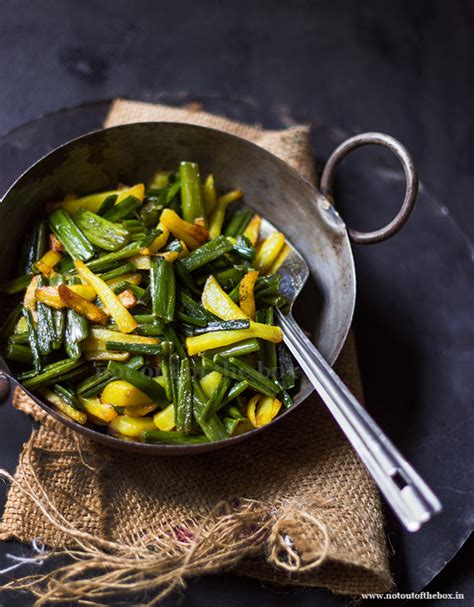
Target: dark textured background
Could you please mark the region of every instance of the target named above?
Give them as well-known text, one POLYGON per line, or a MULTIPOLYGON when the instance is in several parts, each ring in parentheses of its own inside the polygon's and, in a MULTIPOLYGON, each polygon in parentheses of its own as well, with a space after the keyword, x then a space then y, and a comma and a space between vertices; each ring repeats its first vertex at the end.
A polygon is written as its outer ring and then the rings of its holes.
MULTIPOLYGON (((378 129, 399 138, 413 152, 423 184, 418 209, 403 234, 381 246, 354 250, 360 279, 356 328, 369 409, 444 499, 445 513, 416 536, 401 533, 389 515, 389 536, 395 550, 392 566, 401 590, 421 590, 453 556, 472 530, 472 491, 468 490, 472 468, 472 279, 473 206, 472 57, 473 2, 464 1, 340 1, 234 2, 72 1, 2 1, 0 7, 0 191, 32 160, 69 137, 98 126, 107 105, 100 103, 21 126, 31 120, 66 107, 121 96, 156 101, 202 100, 207 108, 275 128, 297 121, 310 121, 314 127, 314 147, 320 162, 345 134, 378 129)), ((395 164, 386 155, 363 150, 341 170, 337 195, 342 214, 356 227, 374 228, 390 217, 399 202, 401 184, 395 164)), ((226 575, 190 583, 183 605, 344 605, 342 601, 317 591, 274 591, 253 582, 226 575)), ((472 549, 467 545, 429 588, 449 592, 465 590, 467 604, 473 604, 472 549)), ((1 412, 0 437, 2 464, 13 470, 22 440, 28 436, 29 422, 10 409, 1 412)), ((10 564, 4 552, 21 553, 22 547, 3 544, 1 568, 10 564)), ((0 604, 27 604, 24 597, 0 599, 0 604)))

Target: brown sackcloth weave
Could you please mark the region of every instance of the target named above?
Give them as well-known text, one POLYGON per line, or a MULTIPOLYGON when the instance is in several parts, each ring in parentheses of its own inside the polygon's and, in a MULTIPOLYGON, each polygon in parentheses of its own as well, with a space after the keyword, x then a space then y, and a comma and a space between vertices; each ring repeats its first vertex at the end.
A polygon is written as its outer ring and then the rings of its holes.
MULTIPOLYGON (((113 590, 120 582, 135 593, 147 589, 155 597, 168 592, 191 576, 231 568, 236 572, 275 583, 320 586, 339 594, 359 596, 363 593, 388 591, 391 584, 379 497, 371 479, 317 396, 312 396, 281 424, 234 448, 184 458, 148 457, 109 450, 78 436, 49 417, 21 392, 17 392, 14 405, 41 422, 26 444, 11 486, 1 526, 1 538, 32 542, 36 537, 52 548, 70 547, 79 559, 54 576, 65 584, 44 583, 38 595, 68 600, 85 594, 90 601, 111 600, 102 593, 113 590)), ((118 100, 113 104, 105 126, 138 121, 157 120, 189 122, 216 128, 244 137, 272 151, 309 178, 315 180, 307 126, 300 126, 281 131, 264 131, 201 112, 118 100)), ((337 372, 360 399, 362 394, 353 340, 350 336, 337 363, 337 372)))

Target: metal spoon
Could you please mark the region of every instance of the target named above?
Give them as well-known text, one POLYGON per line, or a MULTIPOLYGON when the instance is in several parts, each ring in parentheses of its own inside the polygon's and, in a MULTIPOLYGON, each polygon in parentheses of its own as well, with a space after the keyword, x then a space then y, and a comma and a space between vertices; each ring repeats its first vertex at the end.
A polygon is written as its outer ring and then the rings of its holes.
MULTIPOLYGON (((441 503, 427 485, 391 442, 349 390, 298 325, 292 315, 293 304, 305 285, 310 273, 307 263, 298 251, 288 242, 290 251, 284 263, 279 270, 281 277, 281 292, 287 298, 289 305, 286 313, 278 312, 279 321, 284 332, 284 341, 313 385, 343 431, 395 513, 406 528, 410 531, 416 531, 436 513, 441 510, 441 503)), ((278 230, 265 219, 262 223, 262 232, 266 234, 278 230)), ((307 395, 311 390, 305 390, 307 395)))

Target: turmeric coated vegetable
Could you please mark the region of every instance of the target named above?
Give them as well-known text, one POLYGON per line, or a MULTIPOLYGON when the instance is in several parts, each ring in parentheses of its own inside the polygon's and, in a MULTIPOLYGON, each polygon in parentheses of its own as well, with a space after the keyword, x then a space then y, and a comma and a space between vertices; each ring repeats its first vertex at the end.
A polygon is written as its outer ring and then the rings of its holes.
POLYGON ((251 270, 241 280, 239 287, 239 302, 240 308, 250 320, 255 320, 256 306, 254 292, 254 287, 259 274, 259 270, 251 270))
POLYGON ((246 314, 241 310, 223 290, 215 278, 212 274, 207 280, 205 284, 202 296, 202 304, 205 309, 224 320, 230 320, 248 318, 246 314))
POLYGON ((214 178, 212 174, 208 175, 202 188, 205 209, 208 216, 210 216, 215 207, 217 200, 217 194, 216 192, 214 178))
POLYGON ((247 416, 249 420, 254 427, 259 427, 270 423, 278 413, 281 408, 282 404, 279 400, 270 396, 266 396, 258 394, 250 399, 247 406, 247 416))
POLYGON ((76 260, 75 266, 81 278, 94 288, 97 294, 107 308, 110 314, 118 326, 121 332, 128 333, 134 330, 138 324, 108 285, 99 277, 94 274, 82 261, 76 260))
POLYGON ((176 212, 170 209, 165 209, 162 213, 160 221, 174 236, 180 240, 183 240, 190 249, 196 249, 207 241, 208 235, 207 229, 197 224, 188 222, 180 218, 176 212))
POLYGON ((117 412, 111 404, 102 403, 98 398, 83 398, 79 397, 79 401, 84 409, 85 409, 86 413, 105 422, 109 422, 117 416, 117 412))
POLYGON ((100 398, 101 402, 120 407, 127 407, 148 404, 152 402, 150 397, 133 385, 126 381, 120 380, 116 380, 108 384, 102 393, 100 398))
POLYGON ((263 242, 257 252, 255 260, 255 267, 263 273, 266 273, 270 268, 277 258, 285 242, 284 236, 280 232, 276 232, 269 235, 263 242))
POLYGON ((76 422, 82 425, 87 421, 87 415, 82 411, 76 409, 52 391, 47 389, 41 391, 42 396, 50 403, 59 411, 76 422))
POLYGON ((100 324, 106 324, 108 317, 106 313, 98 307, 79 295, 78 295, 67 286, 63 284, 58 286, 57 290, 61 301, 65 306, 74 310, 92 322, 100 324))
POLYGON ((148 417, 133 417, 125 415, 119 415, 110 422, 109 427, 113 434, 119 434, 131 437, 139 437, 142 433, 157 429, 152 419, 148 417))
POLYGON ((166 431, 170 431, 174 429, 176 425, 175 418, 175 414, 174 405, 170 403, 170 405, 161 411, 157 413, 153 417, 153 421, 155 425, 159 430, 166 431))
POLYGON ((252 218, 245 229, 243 233, 244 236, 247 237, 251 244, 255 247, 258 241, 260 227, 261 221, 261 217, 256 214, 252 218))
POLYGON ((218 198, 209 220, 209 238, 214 239, 221 234, 222 227, 224 220, 226 211, 229 204, 241 198, 242 196, 242 192, 236 190, 218 198))
MULTIPOLYGON (((53 286, 47 286, 35 289, 35 296, 37 300, 49 306, 58 310, 63 309, 66 305, 59 295, 58 288, 53 286)), ((92 301, 96 296, 95 291, 87 285, 69 285, 69 290, 88 301, 92 301)))
POLYGON ((50 276, 53 272, 56 265, 62 259, 62 254, 58 251, 52 250, 48 250, 39 261, 37 261, 34 267, 46 276, 50 276))
POLYGON ((242 329, 226 331, 218 331, 186 338, 186 346, 189 357, 190 356, 212 349, 228 345, 251 338, 258 338, 267 340, 273 343, 280 343, 283 339, 283 334, 280 328, 275 326, 271 326, 260 323, 251 322, 249 329, 242 329))

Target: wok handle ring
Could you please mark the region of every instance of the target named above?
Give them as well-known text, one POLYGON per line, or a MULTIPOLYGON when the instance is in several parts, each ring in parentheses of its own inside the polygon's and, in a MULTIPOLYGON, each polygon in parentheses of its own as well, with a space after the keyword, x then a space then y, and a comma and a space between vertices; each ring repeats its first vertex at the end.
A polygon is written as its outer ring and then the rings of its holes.
POLYGON ((408 219, 414 208, 418 192, 418 176, 411 156, 403 144, 396 139, 386 134, 374 132, 369 132, 354 136, 346 140, 334 150, 327 162, 322 173, 320 185, 320 191, 331 203, 333 202, 332 189, 336 170, 341 162, 352 150, 365 145, 380 145, 389 149, 399 158, 405 174, 406 188, 404 200, 396 216, 386 225, 380 229, 369 232, 365 232, 349 228, 348 232, 352 242, 360 244, 369 244, 384 241, 398 232, 408 219))

